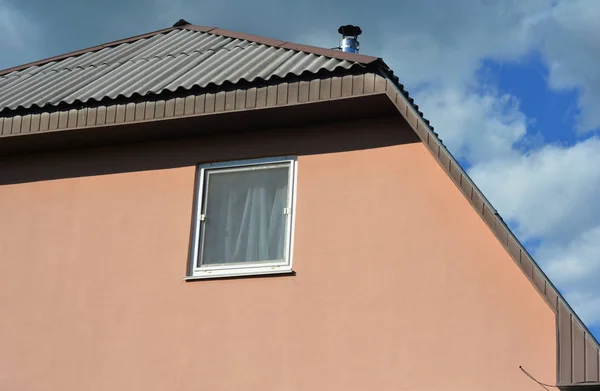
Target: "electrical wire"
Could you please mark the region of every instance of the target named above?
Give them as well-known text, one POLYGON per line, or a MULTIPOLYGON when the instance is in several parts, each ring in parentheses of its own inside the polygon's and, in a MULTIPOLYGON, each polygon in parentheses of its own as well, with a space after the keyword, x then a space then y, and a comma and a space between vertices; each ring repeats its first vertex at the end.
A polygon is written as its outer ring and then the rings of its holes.
POLYGON ((557 386, 544 383, 541 382, 536 379, 528 372, 521 366, 519 366, 519 369, 524 372, 527 376, 538 384, 542 387, 548 391, 551 391, 546 387, 556 388, 560 388, 557 386))

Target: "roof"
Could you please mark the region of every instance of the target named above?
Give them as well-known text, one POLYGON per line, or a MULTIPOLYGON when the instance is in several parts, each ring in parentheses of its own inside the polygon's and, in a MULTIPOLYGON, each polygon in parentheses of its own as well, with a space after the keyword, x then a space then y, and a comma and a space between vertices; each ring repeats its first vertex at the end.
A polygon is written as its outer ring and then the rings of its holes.
POLYGON ((592 334, 512 232, 495 209, 448 150, 393 73, 379 58, 324 49, 242 34, 216 28, 177 23, 174 27, 9 69, 0 73, 0 146, 7 150, 25 144, 44 149, 50 138, 65 134, 69 145, 73 147, 76 136, 81 138, 108 132, 124 134, 122 126, 141 127, 175 119, 214 118, 216 114, 246 111, 257 113, 262 108, 289 109, 300 105, 338 102, 344 104, 344 99, 358 99, 366 97, 384 97, 402 116, 477 212, 540 294, 557 315, 558 385, 570 388, 581 382, 600 382, 600 346, 592 334), (86 71, 95 77, 82 79, 86 71))
POLYGON ((0 111, 36 108, 93 101, 98 102, 109 99, 138 97, 213 86, 234 85, 245 82, 268 81, 275 78, 282 79, 292 75, 296 76, 364 67, 379 60, 379 58, 312 47, 237 33, 216 28, 196 26, 178 22, 174 27, 102 45, 33 63, 0 71, 0 111))

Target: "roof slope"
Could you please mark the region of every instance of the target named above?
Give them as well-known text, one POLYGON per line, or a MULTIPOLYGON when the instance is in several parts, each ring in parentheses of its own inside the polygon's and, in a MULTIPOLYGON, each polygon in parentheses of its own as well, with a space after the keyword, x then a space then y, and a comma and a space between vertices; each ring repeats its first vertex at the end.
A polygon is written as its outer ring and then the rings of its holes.
POLYGON ((379 58, 307 46, 242 34, 210 27, 201 27, 178 23, 174 27, 13 68, 0 72, 0 142, 21 139, 33 144, 37 137, 26 137, 57 131, 89 128, 98 130, 105 126, 124 125, 268 107, 286 106, 381 94, 386 95, 429 150, 557 315, 558 383, 563 386, 579 383, 600 381, 600 346, 591 333, 511 231, 494 208, 447 149, 389 68, 379 58), (112 97, 131 97, 142 94, 148 99, 119 101, 112 97), (185 90, 199 88, 186 94, 173 94, 176 89, 185 90), (80 72, 87 72, 98 77, 91 81, 80 72), (294 75, 314 75, 318 73, 324 75, 294 79, 294 75), (97 71, 112 66, 110 70, 98 76, 97 71), (99 99, 109 103, 92 104, 99 99), (236 88, 224 88, 227 83, 236 88), (201 88, 213 85, 214 89, 201 88), (93 94, 88 83, 95 89, 93 94))
POLYGON ((331 50, 310 50, 315 48, 244 35, 213 28, 183 25, 151 34, 103 45, 22 67, 13 68, 0 72, 0 111, 78 103, 156 94, 197 87, 220 86, 227 83, 234 84, 309 74, 362 67, 378 59, 373 57, 357 55, 331 50))

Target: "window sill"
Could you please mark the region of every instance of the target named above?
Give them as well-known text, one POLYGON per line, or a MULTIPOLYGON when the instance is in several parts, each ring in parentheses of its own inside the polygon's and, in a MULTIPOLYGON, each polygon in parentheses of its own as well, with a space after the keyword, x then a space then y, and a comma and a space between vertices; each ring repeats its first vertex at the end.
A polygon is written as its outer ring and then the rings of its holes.
POLYGON ((268 268, 257 268, 254 270, 250 269, 230 270, 215 270, 208 272, 197 272, 197 274, 185 277, 184 280, 188 281, 229 278, 237 278, 269 276, 280 275, 295 275, 295 272, 289 267, 280 267, 274 268, 270 267, 268 268))

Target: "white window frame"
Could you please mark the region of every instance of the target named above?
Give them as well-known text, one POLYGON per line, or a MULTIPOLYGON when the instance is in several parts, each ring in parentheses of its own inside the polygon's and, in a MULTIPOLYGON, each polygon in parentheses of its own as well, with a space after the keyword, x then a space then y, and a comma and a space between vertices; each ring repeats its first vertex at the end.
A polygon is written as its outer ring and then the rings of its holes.
POLYGON ((292 262, 295 218, 296 200, 297 156, 283 156, 266 158, 233 161, 202 164, 198 165, 197 174, 197 184, 194 211, 194 218, 191 254, 187 280, 226 277, 292 273, 292 262), (274 165, 279 163, 289 164, 288 181, 288 196, 286 210, 288 217, 286 224, 286 234, 284 246, 284 256, 282 261, 264 262, 251 262, 231 264, 207 265, 198 265, 200 257, 203 235, 202 225, 204 220, 203 211, 205 200, 205 179, 208 171, 216 169, 247 170, 261 166, 274 165))

